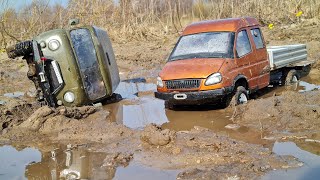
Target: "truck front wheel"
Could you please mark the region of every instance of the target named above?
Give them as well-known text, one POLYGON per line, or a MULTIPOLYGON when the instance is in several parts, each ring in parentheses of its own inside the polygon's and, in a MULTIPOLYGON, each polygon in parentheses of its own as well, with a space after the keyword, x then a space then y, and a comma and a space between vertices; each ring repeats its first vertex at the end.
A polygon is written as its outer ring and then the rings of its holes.
POLYGON ((248 94, 246 89, 242 86, 238 86, 234 95, 231 101, 232 105, 236 105, 243 104, 247 103, 249 98, 248 99, 248 94))

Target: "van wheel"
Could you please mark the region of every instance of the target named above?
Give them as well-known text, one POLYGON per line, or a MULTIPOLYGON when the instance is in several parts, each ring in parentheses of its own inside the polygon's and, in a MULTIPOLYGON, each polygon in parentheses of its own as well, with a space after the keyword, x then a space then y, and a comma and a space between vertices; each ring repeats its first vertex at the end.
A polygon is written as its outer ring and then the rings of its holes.
POLYGON ((247 91, 243 86, 238 86, 234 95, 231 101, 232 105, 236 105, 243 104, 247 103, 249 99, 247 91))

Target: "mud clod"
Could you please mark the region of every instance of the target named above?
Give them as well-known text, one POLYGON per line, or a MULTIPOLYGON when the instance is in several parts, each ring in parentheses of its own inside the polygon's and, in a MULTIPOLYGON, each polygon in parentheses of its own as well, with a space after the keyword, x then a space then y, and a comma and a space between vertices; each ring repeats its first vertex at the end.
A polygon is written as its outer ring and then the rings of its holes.
MULTIPOLYGON (((26 101, 18 99, 13 99, 4 97, 2 98, 5 103, 3 106, 0 106, 0 123, 1 127, 0 128, 0 132, 4 130, 4 129, 11 128, 20 124, 32 114, 37 107, 37 105, 29 103, 26 101)), ((5 131, 1 133, 4 133, 8 131, 5 131)))
POLYGON ((190 180, 198 179, 209 180, 223 179, 230 180, 239 180, 240 178, 237 174, 233 175, 231 175, 226 172, 221 171, 212 169, 210 170, 203 170, 199 169, 195 168, 197 169, 193 169, 185 171, 179 174, 178 175, 177 179, 190 180))
POLYGON ((37 131, 46 120, 46 116, 47 117, 54 112, 52 109, 46 106, 40 108, 36 111, 25 121, 20 125, 20 127, 25 128, 27 128, 34 131, 37 131))
MULTIPOLYGON (((45 106, 38 108, 38 105, 34 105, 22 100, 16 99, 8 99, 7 102, 8 102, 4 108, 0 109, 2 112, 0 116, 0 121, 1 125, 0 130, 3 131, 4 129, 11 128, 15 126, 19 126, 20 128, 24 128, 33 131, 37 131, 43 126, 46 121, 59 116, 60 115, 69 118, 76 119, 80 119, 85 118, 97 111, 94 107, 89 106, 69 108, 70 107, 60 107, 56 109, 45 106)), ((59 118, 56 118, 57 122, 59 118)))
POLYGON ((107 166, 112 166, 116 167, 117 166, 121 166, 125 167, 129 165, 129 163, 133 158, 133 154, 117 153, 113 153, 108 155, 107 156, 104 161, 104 165, 107 166))
POLYGON ((92 114, 97 110, 93 107, 89 106, 86 106, 82 107, 76 107, 72 108, 68 107, 61 107, 56 110, 59 111, 59 114, 63 115, 69 118, 80 119, 88 117, 88 115, 92 114))
POLYGON ((174 140, 176 136, 175 132, 168 129, 162 130, 161 127, 158 126, 154 124, 150 124, 145 128, 141 134, 140 138, 141 140, 142 141, 150 145, 159 146, 163 146, 168 144, 174 140))

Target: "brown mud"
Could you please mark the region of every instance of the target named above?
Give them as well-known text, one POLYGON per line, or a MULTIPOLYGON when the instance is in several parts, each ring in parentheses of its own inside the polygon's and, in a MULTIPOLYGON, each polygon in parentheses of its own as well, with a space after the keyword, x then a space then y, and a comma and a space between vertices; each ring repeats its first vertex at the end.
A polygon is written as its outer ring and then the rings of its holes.
MULTIPOLYGON (((113 44, 120 68, 122 82, 117 91, 124 97, 122 101, 100 107, 58 108, 41 107, 35 102, 32 82, 26 78, 27 69, 23 60, 9 60, 2 53, 0 64, 0 144, 9 146, 0 147, 0 151, 4 153, 24 153, 35 154, 35 159, 28 159, 28 164, 21 176, 44 179, 53 177, 68 178, 80 177, 90 179, 139 179, 143 178, 166 179, 252 179, 264 177, 272 179, 283 176, 272 170, 284 169, 293 172, 308 172, 305 163, 313 163, 307 157, 318 157, 320 137, 320 97, 319 62, 314 63, 311 74, 301 80, 297 91, 287 91, 285 87, 268 88, 255 99, 246 104, 233 108, 219 109, 209 106, 181 107, 173 111, 164 108, 164 102, 154 98, 153 93, 156 89, 155 79, 175 42, 173 40, 160 42, 131 42, 124 44, 113 44), (297 153, 284 151, 297 146, 297 153), (302 150, 306 155, 300 156, 302 150), (290 144, 280 144, 284 141, 290 144)), ((264 28, 266 39, 273 44, 307 43, 311 59, 319 60, 319 29, 311 22, 294 26, 285 26, 271 31, 264 28), (312 36, 302 35, 301 28, 312 36)), ((0 176, 11 178, 9 170, 2 172, 0 167, 0 176)), ((319 165, 314 162, 314 168, 319 165)))

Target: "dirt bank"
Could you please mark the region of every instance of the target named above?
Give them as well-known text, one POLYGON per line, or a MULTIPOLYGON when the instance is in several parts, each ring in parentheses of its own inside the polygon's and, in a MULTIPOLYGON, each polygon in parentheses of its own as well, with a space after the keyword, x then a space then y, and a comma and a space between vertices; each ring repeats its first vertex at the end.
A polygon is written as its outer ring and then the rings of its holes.
POLYGON ((320 90, 315 90, 310 92, 300 93, 291 91, 287 91, 269 98, 252 100, 246 105, 238 107, 239 118, 236 118, 235 122, 241 125, 254 128, 263 131, 272 133, 268 136, 277 136, 278 138, 287 137, 302 136, 306 138, 314 138, 315 135, 319 133, 320 129, 320 108, 319 104, 320 100, 320 90))

